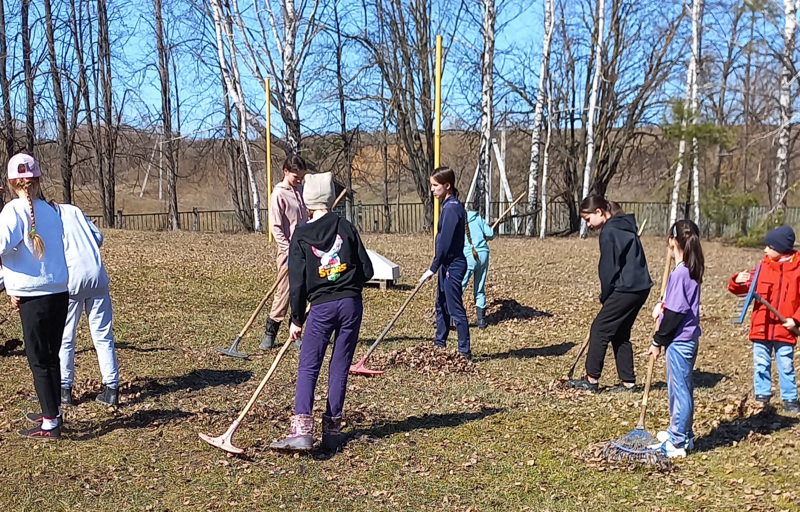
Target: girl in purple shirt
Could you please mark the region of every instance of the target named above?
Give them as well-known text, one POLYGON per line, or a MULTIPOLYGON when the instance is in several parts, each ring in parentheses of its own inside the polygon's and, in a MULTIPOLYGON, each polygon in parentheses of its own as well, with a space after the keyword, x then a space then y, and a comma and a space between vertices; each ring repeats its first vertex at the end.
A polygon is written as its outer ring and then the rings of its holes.
POLYGON ((658 432, 657 437, 661 448, 669 458, 685 457, 688 450, 693 449, 693 385, 692 374, 697 355, 699 337, 701 333, 699 323, 700 287, 704 271, 704 261, 698 226, 690 220, 680 220, 672 226, 668 240, 670 255, 677 264, 669 277, 664 299, 653 311, 653 316, 660 322, 649 352, 656 360, 665 347, 665 352, 670 419, 670 425, 667 431, 658 432))

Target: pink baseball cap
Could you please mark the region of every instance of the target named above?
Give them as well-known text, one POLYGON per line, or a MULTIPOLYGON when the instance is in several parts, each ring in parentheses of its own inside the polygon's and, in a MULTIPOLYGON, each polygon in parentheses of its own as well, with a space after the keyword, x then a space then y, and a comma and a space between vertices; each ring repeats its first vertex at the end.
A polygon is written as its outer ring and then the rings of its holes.
POLYGON ((34 178, 42 175, 39 165, 33 156, 23 153, 18 153, 11 157, 7 166, 7 179, 34 178))

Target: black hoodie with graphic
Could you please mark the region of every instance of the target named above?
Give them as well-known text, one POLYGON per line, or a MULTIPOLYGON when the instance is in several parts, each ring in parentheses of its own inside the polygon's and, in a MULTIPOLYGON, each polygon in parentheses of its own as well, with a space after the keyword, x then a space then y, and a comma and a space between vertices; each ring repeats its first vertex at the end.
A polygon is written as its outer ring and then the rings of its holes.
POLYGON ((649 273, 643 248, 637 233, 637 229, 634 214, 615 215, 608 219, 603 227, 599 237, 600 249, 599 274, 601 285, 600 303, 604 303, 613 291, 626 292, 637 292, 650 289, 653 285, 649 273))
POLYGON ((331 211, 311 223, 310 221, 296 227, 290 243, 288 264, 289 270, 291 317, 294 324, 302 326, 306 318, 306 302, 314 305, 345 298, 361 297, 363 286, 373 275, 373 268, 366 250, 357 232, 351 223, 331 211))

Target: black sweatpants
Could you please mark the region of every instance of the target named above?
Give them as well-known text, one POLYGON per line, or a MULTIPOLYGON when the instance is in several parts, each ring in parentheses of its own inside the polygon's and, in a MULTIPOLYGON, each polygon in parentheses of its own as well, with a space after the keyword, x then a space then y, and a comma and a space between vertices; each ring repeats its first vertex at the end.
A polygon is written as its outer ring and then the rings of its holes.
POLYGON ((19 308, 26 353, 33 376, 34 385, 43 415, 49 418, 56 418, 60 402, 60 388, 61 378, 60 374, 59 351, 67 315, 69 296, 68 292, 30 297, 20 297, 19 308))
POLYGON ((610 342, 613 348, 619 378, 624 382, 635 382, 632 344, 630 343, 631 329, 638 314, 648 297, 650 289, 638 292, 622 292, 614 291, 606 300, 591 326, 589 350, 586 361, 586 375, 599 379, 602 373, 607 348, 610 342))

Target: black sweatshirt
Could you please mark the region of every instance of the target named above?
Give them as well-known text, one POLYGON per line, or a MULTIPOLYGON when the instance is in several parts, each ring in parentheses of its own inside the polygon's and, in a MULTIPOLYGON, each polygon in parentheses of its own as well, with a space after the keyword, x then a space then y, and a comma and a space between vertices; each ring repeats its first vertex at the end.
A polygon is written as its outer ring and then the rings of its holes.
POLYGON ((632 214, 614 216, 608 219, 603 227, 599 237, 600 247, 599 275, 601 284, 600 302, 604 303, 613 291, 626 292, 637 292, 646 290, 652 287, 653 283, 650 277, 643 248, 637 233, 635 218, 632 214))
POLYGON ((291 317, 294 324, 302 326, 306 317, 306 302, 314 305, 345 298, 361 297, 363 286, 373 275, 373 268, 366 250, 357 232, 351 223, 331 211, 316 220, 299 225, 295 230, 290 243, 288 264, 289 269, 291 317))

